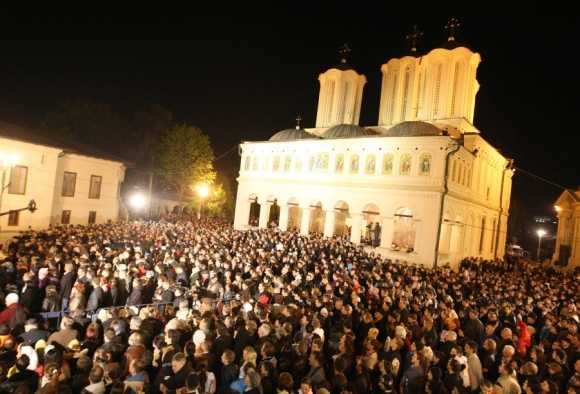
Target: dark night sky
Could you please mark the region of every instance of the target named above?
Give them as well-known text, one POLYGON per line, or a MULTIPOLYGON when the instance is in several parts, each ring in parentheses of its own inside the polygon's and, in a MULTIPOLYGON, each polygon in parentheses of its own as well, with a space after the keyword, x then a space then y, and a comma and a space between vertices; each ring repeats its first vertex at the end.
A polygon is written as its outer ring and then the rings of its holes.
MULTIPOLYGON (((390 7, 391 2, 380 1, 351 10, 357 3, 351 2, 347 10, 318 8, 308 4, 237 10, 223 4, 223 12, 205 13, 193 10, 175 10, 174 14, 125 18, 73 17, 28 16, 24 19, 6 17, 1 28, 0 97, 0 119, 34 125, 55 102, 70 97, 90 97, 117 106, 142 103, 158 103, 172 110, 177 120, 197 125, 211 136, 215 152, 219 154, 242 140, 264 140, 276 131, 293 126, 295 113, 302 113, 307 127, 313 127, 318 95, 317 75, 337 62, 336 50, 345 41, 353 48, 351 63, 369 79, 364 92, 361 125, 377 124, 380 81, 380 66, 393 56, 401 56, 404 48, 403 36, 415 22, 425 33, 422 49, 431 49, 445 41, 443 27, 450 16, 457 16, 464 24, 460 38, 483 57, 477 76, 481 86, 477 99, 474 123, 488 140, 506 155, 515 159, 517 166, 568 187, 578 186, 577 139, 576 112, 580 82, 574 57, 580 35, 576 18, 571 15, 550 16, 528 4, 526 9, 492 14, 469 14, 454 9, 416 14, 417 5, 401 11, 390 7)), ((548 211, 560 190, 519 173, 515 181, 514 195, 536 211, 548 211)), ((219 168, 237 168, 239 157, 234 153, 223 159, 219 168)))

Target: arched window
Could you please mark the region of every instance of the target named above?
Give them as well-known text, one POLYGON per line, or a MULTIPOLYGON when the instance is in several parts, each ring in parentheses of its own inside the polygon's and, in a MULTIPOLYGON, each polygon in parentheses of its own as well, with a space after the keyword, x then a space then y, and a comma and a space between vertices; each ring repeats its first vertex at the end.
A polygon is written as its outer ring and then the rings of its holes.
POLYGON ((291 155, 287 155, 285 156, 284 167, 284 172, 289 172, 291 169, 292 156, 291 155))
POLYGON ((396 100, 397 89, 398 79, 398 70, 394 69, 393 72, 392 76, 391 97, 389 111, 389 123, 393 123, 394 111, 396 100))
POLYGON ((298 157, 297 157, 295 161, 295 171, 297 172, 301 172, 302 170, 302 159, 298 157))
POLYGON ((315 165, 316 161, 316 157, 313 155, 309 157, 308 168, 309 172, 313 172, 314 170, 315 165))
POLYGON ((344 166, 344 154, 340 153, 336 155, 335 162, 335 173, 337 173, 339 174, 343 172, 344 166))
POLYGON ((433 117, 433 118, 437 118, 438 112, 439 114, 440 94, 441 83, 442 73, 442 65, 443 64, 439 63, 436 66, 436 77, 434 91, 433 117))
POLYGON ((416 231, 415 228, 415 223, 412 210, 408 208, 400 208, 395 212, 393 223, 393 238, 391 248, 396 251, 408 252, 409 253, 414 251, 416 231))
POLYGON ((357 154, 353 154, 351 157, 350 162, 350 172, 351 174, 355 174, 359 172, 359 157, 357 154))
POLYGON ((419 163, 419 174, 422 175, 426 176, 430 175, 431 165, 431 155, 428 153, 424 153, 420 156, 419 163))
POLYGON ((481 254, 483 250, 483 247, 485 238, 485 234, 486 218, 484 217, 482 217, 481 224, 481 230, 479 244, 479 254, 481 254))
POLYGON ((451 116, 459 115, 459 109, 457 108, 456 107, 458 90, 460 68, 460 63, 456 61, 455 65, 454 70, 453 88, 451 104, 451 116))
POLYGON ((468 167, 467 185, 470 189, 472 185, 472 166, 468 167))
POLYGON ((273 170, 274 172, 278 172, 280 169, 280 156, 275 156, 273 160, 273 170))
POLYGON ((490 252, 492 253, 494 252, 496 233, 496 219, 493 219, 492 226, 492 235, 490 248, 490 252))
POLYGON ((258 169, 258 159, 255 155, 252 159, 252 171, 257 171, 258 169))
POLYGON ((246 156, 244 164, 244 169, 245 171, 249 171, 251 163, 251 158, 250 156, 246 156))
POLYGON ((405 69, 403 78, 403 91, 402 100, 401 117, 401 121, 404 121, 406 116, 407 106, 410 101, 410 89, 409 89, 411 69, 409 65, 405 69))
POLYGON ((317 157, 316 166, 316 170, 320 172, 325 172, 328 170, 329 154, 327 153, 319 153, 317 157))
POLYGON ((412 158, 410 154, 403 154, 401 157, 399 168, 399 174, 402 175, 410 175, 411 171, 412 162, 412 158))
POLYGON ((393 154, 389 153, 385 153, 383 156, 382 170, 382 174, 385 175, 392 175, 393 171, 393 154))
POLYGON ((264 157, 263 159, 262 166, 262 170, 265 172, 269 171, 269 157, 264 157))
POLYGON ((369 175, 373 175, 375 173, 376 165, 376 158, 374 154, 369 154, 366 159, 365 172, 365 173, 369 175))

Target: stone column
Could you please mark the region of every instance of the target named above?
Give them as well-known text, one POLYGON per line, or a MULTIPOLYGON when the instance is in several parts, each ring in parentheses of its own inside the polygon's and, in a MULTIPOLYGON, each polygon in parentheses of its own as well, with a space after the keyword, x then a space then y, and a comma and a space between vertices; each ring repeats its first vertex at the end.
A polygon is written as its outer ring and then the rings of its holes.
POLYGON ((334 235, 335 217, 335 213, 334 209, 330 210, 327 210, 325 214, 324 231, 324 236, 327 237, 331 237, 334 235))
POLYGON ((300 229, 300 234, 303 235, 307 235, 309 234, 309 230, 311 214, 311 208, 309 207, 305 207, 302 211, 302 215, 300 229))
POLYGON ((392 244, 393 237, 394 223, 393 217, 383 217, 382 220, 381 233, 381 237, 380 246, 383 248, 390 248, 392 244))
POLYGON ((283 231, 287 231, 288 222, 289 206, 286 204, 280 206, 280 207, 279 228, 283 231))
POLYGON ((350 239, 352 243, 358 244, 360 243, 362 228, 362 214, 356 213, 351 213, 351 219, 352 221, 350 239))
POLYGON ((268 222, 271 204, 269 203, 262 203, 261 205, 260 203, 259 224, 259 228, 267 228, 268 226, 268 222))

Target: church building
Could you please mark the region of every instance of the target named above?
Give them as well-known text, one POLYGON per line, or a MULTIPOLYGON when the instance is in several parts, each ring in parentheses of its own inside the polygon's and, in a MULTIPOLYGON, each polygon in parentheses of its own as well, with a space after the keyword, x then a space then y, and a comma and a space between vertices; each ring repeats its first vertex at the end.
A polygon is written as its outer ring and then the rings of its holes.
POLYGON ((274 225, 283 230, 295 230, 303 234, 320 233, 327 237, 345 236, 355 243, 372 243, 383 256, 431 267, 448 263, 455 267, 465 256, 477 256, 487 259, 504 256, 513 170, 513 163, 485 140, 473 121, 479 83, 476 77, 481 55, 455 41, 456 19, 448 23, 449 36, 446 44, 422 54, 416 51, 416 40, 422 34, 416 30, 408 36, 412 45, 409 55, 391 59, 381 66, 382 82, 377 126, 360 126, 359 121, 366 78, 352 67, 347 60, 348 47, 342 48, 340 63, 319 75, 320 89, 316 121, 313 128, 302 128, 299 119, 295 128, 278 131, 267 141, 244 141, 240 146, 241 157, 234 225, 236 229, 261 228, 274 225))

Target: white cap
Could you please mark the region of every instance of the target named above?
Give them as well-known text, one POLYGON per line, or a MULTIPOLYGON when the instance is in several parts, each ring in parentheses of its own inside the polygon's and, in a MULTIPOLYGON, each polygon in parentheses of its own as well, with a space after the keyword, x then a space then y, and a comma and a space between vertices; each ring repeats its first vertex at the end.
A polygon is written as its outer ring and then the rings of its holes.
POLYGON ((19 298, 18 294, 14 293, 11 293, 6 296, 5 301, 6 306, 13 305, 11 304, 16 304, 19 302, 19 298))

